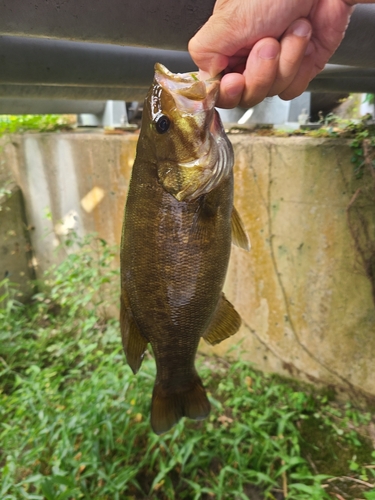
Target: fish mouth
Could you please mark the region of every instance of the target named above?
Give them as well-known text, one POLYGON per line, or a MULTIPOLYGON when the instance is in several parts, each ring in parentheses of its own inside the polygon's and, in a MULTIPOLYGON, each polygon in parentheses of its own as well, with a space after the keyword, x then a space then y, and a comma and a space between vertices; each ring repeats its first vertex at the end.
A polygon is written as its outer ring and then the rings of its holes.
POLYGON ((173 73, 160 63, 155 63, 155 79, 160 86, 166 91, 171 94, 180 112, 190 114, 196 114, 203 111, 206 112, 214 108, 219 93, 220 79, 219 77, 212 78, 207 80, 201 80, 199 76, 198 72, 180 73, 173 73))

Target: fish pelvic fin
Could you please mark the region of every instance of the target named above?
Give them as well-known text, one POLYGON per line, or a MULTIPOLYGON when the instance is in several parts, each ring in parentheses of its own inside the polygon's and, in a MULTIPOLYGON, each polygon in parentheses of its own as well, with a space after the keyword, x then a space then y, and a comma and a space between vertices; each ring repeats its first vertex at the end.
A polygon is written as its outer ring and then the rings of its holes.
POLYGON ((230 302, 226 298, 224 294, 222 294, 213 317, 206 331, 203 335, 204 340, 211 345, 217 344, 235 334, 239 330, 241 323, 241 318, 230 302))
POLYGON ((135 375, 137 373, 141 365, 147 346, 147 341, 141 334, 131 314, 126 293, 123 292, 121 297, 120 312, 120 326, 123 346, 127 361, 133 372, 135 375))
POLYGON ((231 221, 232 243, 240 248, 245 249, 243 250, 249 251, 251 247, 250 241, 247 234, 240 216, 235 207, 233 206, 231 221))
POLYGON ((196 373, 191 383, 185 391, 175 392, 170 394, 156 382, 153 393, 151 411, 151 426, 154 432, 159 435, 168 431, 184 416, 194 420, 201 420, 205 418, 209 415, 211 407, 201 380, 196 373))

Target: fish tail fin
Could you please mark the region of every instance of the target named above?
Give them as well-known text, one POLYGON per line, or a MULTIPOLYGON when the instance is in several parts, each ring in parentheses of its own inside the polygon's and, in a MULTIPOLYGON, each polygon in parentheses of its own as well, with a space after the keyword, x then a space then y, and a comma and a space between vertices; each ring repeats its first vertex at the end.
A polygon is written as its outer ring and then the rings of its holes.
POLYGON ((152 428, 156 434, 161 434, 168 431, 171 428, 184 416, 196 420, 201 420, 207 417, 210 412, 210 404, 206 392, 198 375, 195 375, 191 383, 185 391, 175 392, 169 394, 156 383, 153 391, 151 411, 151 424, 152 428))

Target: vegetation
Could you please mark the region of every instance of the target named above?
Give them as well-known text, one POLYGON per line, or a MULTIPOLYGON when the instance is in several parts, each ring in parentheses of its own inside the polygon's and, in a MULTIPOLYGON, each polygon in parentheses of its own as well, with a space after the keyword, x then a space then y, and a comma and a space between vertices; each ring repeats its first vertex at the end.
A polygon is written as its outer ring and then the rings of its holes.
POLYGON ((10 282, 3 280, 0 285, 0 499, 5 500, 21 499, 50 500, 77 499, 252 499, 375 499, 374 419, 368 411, 358 411, 350 403, 338 404, 330 393, 318 393, 311 388, 257 372, 234 351, 232 361, 199 355, 198 368, 208 388, 213 409, 210 417, 204 422, 183 421, 164 436, 155 436, 150 429, 148 415, 155 370, 153 358, 149 354, 137 376, 133 376, 125 361, 120 342, 118 320, 110 318, 109 309, 117 292, 118 272, 113 266, 114 253, 103 240, 92 237, 80 243, 68 239, 68 255, 62 264, 53 268, 46 277, 47 287, 35 295, 31 304, 25 306, 16 302, 10 282))
POLYGON ((365 99, 363 101, 364 103, 368 102, 366 103, 374 104, 375 100, 375 94, 371 93, 367 93, 365 96, 365 99))
POLYGON ((28 131, 33 130, 41 132, 54 131, 61 129, 66 129, 70 128, 72 123, 70 115, 55 115, 51 114, 43 115, 37 115, 33 114, 31 115, 0 115, 0 137, 4 134, 28 131))
MULTIPOLYGON (((375 124, 372 119, 371 115, 366 115, 360 120, 345 119, 339 117, 332 113, 322 118, 318 125, 318 128, 311 128, 307 125, 295 130, 275 129, 271 126, 267 125, 258 127, 250 131, 250 133, 263 136, 276 136, 280 137, 297 136, 306 136, 318 138, 340 138, 349 139, 352 150, 352 156, 351 160, 354 168, 354 175, 356 179, 361 179, 364 175, 367 159, 370 155, 374 156, 375 150, 375 124)), ((249 129, 235 125, 230 127, 229 131, 233 133, 244 132, 249 134, 249 129)), ((375 171, 375 160, 371 157, 371 162, 372 170, 375 171)))
MULTIPOLYGON (((359 179, 363 177, 366 164, 366 157, 374 151, 375 143, 375 124, 371 121, 371 115, 365 115, 361 120, 355 121, 347 119, 343 119, 338 117, 333 114, 330 114, 325 117, 321 128, 311 131, 299 131, 296 133, 302 133, 317 137, 347 138, 351 140, 350 144, 353 154, 351 160, 353 164, 355 178, 359 179), (367 148, 365 152, 365 144, 367 148)), ((375 169, 375 162, 372 162, 372 169, 375 169)))

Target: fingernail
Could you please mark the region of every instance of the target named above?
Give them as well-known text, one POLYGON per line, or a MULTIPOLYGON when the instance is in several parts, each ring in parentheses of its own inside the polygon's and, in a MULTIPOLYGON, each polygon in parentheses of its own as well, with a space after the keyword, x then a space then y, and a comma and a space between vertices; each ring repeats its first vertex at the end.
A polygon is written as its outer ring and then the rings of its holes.
POLYGON ((263 59, 274 59, 278 56, 279 52, 279 48, 277 45, 273 45, 265 44, 259 50, 259 57, 263 59))
POLYGON ((304 21, 297 21, 293 27, 292 32, 295 35, 301 37, 306 37, 310 34, 311 30, 311 28, 310 24, 304 21))
POLYGON ((211 78, 211 77, 210 73, 199 69, 198 74, 198 78, 201 80, 207 80, 211 78))

